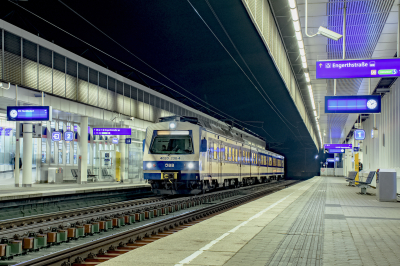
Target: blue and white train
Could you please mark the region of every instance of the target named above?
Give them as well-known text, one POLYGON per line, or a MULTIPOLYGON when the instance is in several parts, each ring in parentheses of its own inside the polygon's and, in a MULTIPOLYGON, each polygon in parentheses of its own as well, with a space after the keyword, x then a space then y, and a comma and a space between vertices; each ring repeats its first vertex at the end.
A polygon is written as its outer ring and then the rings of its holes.
POLYGON ((206 122, 200 121, 196 118, 180 116, 160 118, 160 122, 148 127, 143 147, 144 148, 143 167, 144 177, 152 187, 153 191, 158 194, 196 194, 222 187, 236 187, 249 185, 277 180, 284 176, 284 157, 264 149, 259 145, 253 144, 248 140, 255 137, 242 131, 225 129, 206 122))

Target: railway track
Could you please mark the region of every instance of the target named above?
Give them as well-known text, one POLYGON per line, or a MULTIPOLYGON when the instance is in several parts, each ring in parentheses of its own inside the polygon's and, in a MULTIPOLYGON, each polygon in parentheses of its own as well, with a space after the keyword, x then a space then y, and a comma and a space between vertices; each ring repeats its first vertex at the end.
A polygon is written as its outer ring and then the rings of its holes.
POLYGON ((2 220, 3 228, 0 232, 0 236, 4 239, 15 239, 6 245, 20 243, 22 252, 10 260, 3 260, 0 264, 37 265, 84 265, 84 257, 89 260, 100 261, 128 251, 143 245, 143 239, 165 235, 167 231, 177 227, 181 227, 188 223, 193 223, 197 220, 233 207, 296 183, 298 181, 279 181, 231 190, 219 191, 197 196, 172 199, 164 199, 157 197, 103 205, 50 214, 39 215, 43 217, 29 217, 16 219, 7 226, 2 220), (46 246, 50 252, 46 252, 45 248, 40 250, 36 257, 33 249, 26 249, 26 244, 46 235, 51 242, 46 246), (71 241, 66 244, 61 242, 71 241), (62 245, 68 245, 67 249, 62 245), (79 236, 75 234, 79 231, 79 236))

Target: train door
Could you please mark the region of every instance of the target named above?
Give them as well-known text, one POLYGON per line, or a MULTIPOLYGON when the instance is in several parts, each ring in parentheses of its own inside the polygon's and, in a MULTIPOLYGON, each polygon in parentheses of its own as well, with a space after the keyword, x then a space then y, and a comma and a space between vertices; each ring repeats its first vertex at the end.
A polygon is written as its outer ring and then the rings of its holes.
POLYGON ((209 147, 208 152, 209 150, 208 157, 208 171, 207 178, 204 179, 208 180, 211 175, 212 178, 212 168, 213 152, 213 142, 211 139, 209 142, 209 147))
POLYGON ((244 159, 242 147, 239 147, 239 172, 238 170, 239 178, 238 177, 239 181, 241 180, 242 172, 242 163, 244 159))
POLYGON ((218 149, 217 163, 218 167, 218 182, 221 186, 223 182, 222 172, 223 154, 223 146, 222 141, 218 141, 218 145, 217 143, 218 149))

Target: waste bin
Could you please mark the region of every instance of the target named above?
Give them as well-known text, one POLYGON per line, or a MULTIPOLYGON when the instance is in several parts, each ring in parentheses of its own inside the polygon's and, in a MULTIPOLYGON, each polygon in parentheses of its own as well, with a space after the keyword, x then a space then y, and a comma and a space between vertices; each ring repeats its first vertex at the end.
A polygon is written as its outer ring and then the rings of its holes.
POLYGON ((48 183, 55 183, 56 181, 56 172, 57 168, 48 168, 48 183))
POLYGON ((395 170, 393 169, 378 169, 376 179, 376 199, 381 202, 396 202, 397 200, 397 175, 395 170))
POLYGON ((59 184, 62 183, 63 183, 63 168, 58 168, 56 169, 55 178, 55 183, 59 184))

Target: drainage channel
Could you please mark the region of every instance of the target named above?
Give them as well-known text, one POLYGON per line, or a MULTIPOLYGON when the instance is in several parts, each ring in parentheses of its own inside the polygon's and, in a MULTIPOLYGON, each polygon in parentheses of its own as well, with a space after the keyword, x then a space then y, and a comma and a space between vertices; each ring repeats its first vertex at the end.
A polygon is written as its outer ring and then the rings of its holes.
POLYGON ((0 261, 0 265, 77 265, 95 264, 124 253, 160 238, 175 232, 180 228, 185 228, 204 219, 208 216, 225 210, 231 208, 285 187, 296 183, 296 181, 281 181, 268 184, 262 184, 246 190, 241 190, 242 193, 234 193, 229 197, 223 197, 221 193, 216 197, 211 198, 206 196, 202 199, 192 200, 190 205, 186 203, 180 206, 170 205, 162 210, 158 214, 144 217, 136 217, 138 220, 125 223, 106 231, 101 231, 95 234, 88 234, 66 243, 58 243, 47 248, 41 249, 35 252, 27 252, 27 255, 14 257, 10 260, 0 261), (82 260, 86 257, 86 261, 82 260))

